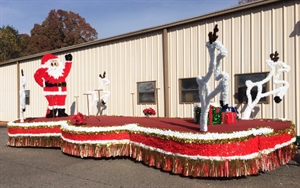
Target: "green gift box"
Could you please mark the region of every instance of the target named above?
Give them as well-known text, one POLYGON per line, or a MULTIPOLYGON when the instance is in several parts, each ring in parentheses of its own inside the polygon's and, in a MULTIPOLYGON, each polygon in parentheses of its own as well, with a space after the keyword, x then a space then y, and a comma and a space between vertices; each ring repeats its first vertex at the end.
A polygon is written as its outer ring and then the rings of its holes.
MULTIPOLYGON (((210 104, 210 109, 209 109, 207 121, 207 125, 217 124, 221 124, 221 117, 222 111, 221 107, 215 107, 211 105, 210 104)), ((202 109, 198 106, 195 106, 194 109, 194 119, 195 123, 200 124, 201 110, 202 109)))
POLYGON ((295 143, 298 147, 300 150, 300 136, 296 136, 296 142, 295 143))

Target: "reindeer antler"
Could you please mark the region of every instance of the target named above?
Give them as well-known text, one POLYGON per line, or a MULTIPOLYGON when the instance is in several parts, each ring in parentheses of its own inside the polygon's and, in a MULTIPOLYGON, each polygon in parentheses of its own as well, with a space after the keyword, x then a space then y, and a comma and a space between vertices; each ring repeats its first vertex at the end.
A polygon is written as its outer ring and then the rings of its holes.
POLYGON ((214 28, 213 33, 211 32, 210 31, 208 35, 209 37, 209 41, 211 44, 216 41, 216 39, 219 37, 215 34, 219 31, 217 23, 214 28))
POLYGON ((105 78, 106 72, 104 70, 103 77, 100 73, 99 76, 99 77, 104 78, 105 78))
POLYGON ((271 60, 274 60, 272 61, 277 62, 279 58, 278 56, 279 54, 276 50, 275 53, 271 53, 270 56, 271 60))

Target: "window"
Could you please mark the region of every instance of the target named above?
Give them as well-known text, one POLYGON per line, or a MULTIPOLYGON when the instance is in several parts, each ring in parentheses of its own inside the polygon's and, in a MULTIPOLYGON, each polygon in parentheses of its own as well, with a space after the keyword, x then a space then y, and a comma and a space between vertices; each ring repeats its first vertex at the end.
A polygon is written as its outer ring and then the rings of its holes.
POLYGON ((196 82, 196 78, 186 78, 182 79, 179 79, 179 91, 180 103, 189 103, 200 102, 198 88, 198 83, 196 82))
POLYGON ((25 90, 25 104, 28 105, 30 104, 30 90, 25 90))
MULTIPOLYGON (((246 92, 247 88, 245 84, 245 83, 247 80, 251 80, 253 82, 257 82, 262 80, 268 76, 268 72, 261 72, 263 73, 258 73, 240 74, 236 74, 235 77, 235 103, 247 103, 247 97, 246 92)), ((252 100, 256 100, 255 99, 257 95, 257 88, 256 86, 252 88, 251 92, 252 100)), ((269 90, 269 82, 263 84, 262 93, 268 92, 269 90)), ((269 97, 264 97, 260 99, 259 103, 269 103, 269 97)))
POLYGON ((137 94, 138 100, 138 104, 154 104, 156 103, 155 92, 156 87, 155 82, 156 81, 151 81, 147 82, 138 82, 137 85, 138 96, 137 94))

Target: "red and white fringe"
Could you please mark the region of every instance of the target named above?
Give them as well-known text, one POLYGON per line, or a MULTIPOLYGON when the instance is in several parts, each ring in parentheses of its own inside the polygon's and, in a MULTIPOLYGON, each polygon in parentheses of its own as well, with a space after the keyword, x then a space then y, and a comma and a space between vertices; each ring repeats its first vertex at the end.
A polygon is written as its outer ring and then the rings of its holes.
POLYGON ((47 136, 36 137, 20 136, 18 137, 8 137, 7 145, 9 146, 22 147, 51 147, 60 148, 61 146, 61 137, 59 136, 51 136, 45 137, 47 136))
POLYGON ((105 145, 95 144, 76 144, 62 141, 62 152, 75 156, 86 157, 103 158, 121 156, 126 156, 145 163, 146 165, 155 167, 167 171, 185 176, 202 177, 235 177, 259 174, 262 171, 269 171, 286 163, 292 159, 297 151, 297 147, 292 144, 288 146, 278 149, 268 154, 262 155, 256 158, 245 160, 240 159, 230 160, 227 159, 222 161, 201 159, 197 160, 173 155, 166 154, 148 149, 132 144, 127 143, 125 144, 109 144, 105 145))

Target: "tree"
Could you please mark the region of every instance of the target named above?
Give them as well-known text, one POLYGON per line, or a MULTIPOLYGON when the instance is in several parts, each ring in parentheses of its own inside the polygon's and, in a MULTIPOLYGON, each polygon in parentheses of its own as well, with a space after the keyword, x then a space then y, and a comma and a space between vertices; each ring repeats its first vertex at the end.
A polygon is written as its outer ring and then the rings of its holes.
POLYGON ((238 2, 239 5, 246 4, 252 2, 257 1, 259 0, 239 0, 239 4, 238 2))
POLYGON ((0 62, 8 60, 14 58, 20 57, 21 53, 20 43, 21 41, 21 37, 16 29, 11 26, 4 26, 0 28, 0 62))
POLYGON ((52 10, 49 13, 47 18, 43 21, 42 25, 35 24, 33 29, 31 31, 31 36, 26 50, 26 54, 33 54, 37 53, 56 49, 86 42, 96 40, 98 34, 95 29, 90 26, 90 24, 86 23, 85 19, 80 16, 80 15, 75 13, 71 11, 57 10, 58 11, 52 10))
POLYGON ((19 46, 21 50, 21 54, 19 55, 24 56, 29 55, 26 51, 28 45, 30 40, 30 36, 27 34, 20 34, 20 40, 21 38, 20 44, 19 46))

